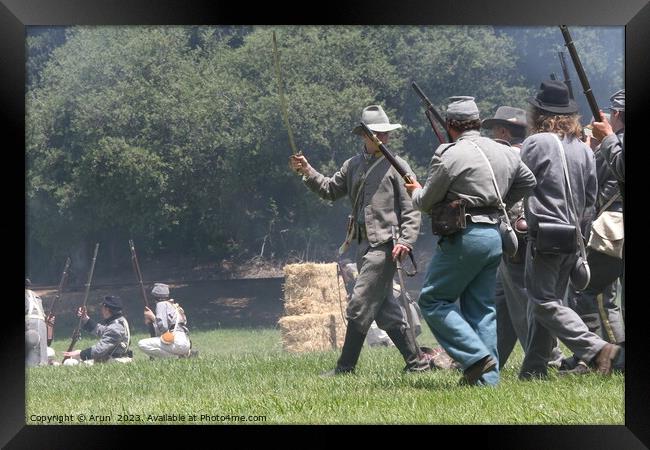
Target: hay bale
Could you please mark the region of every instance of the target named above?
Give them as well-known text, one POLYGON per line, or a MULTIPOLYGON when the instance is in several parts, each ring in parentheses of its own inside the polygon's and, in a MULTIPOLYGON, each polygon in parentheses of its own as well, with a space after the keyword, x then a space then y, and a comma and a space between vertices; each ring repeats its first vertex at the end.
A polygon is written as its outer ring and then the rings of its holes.
POLYGON ((281 333, 283 347, 287 352, 300 353, 318 351, 324 351, 342 348, 345 337, 345 326, 340 313, 326 313, 324 314, 306 314, 298 316, 286 316, 281 318, 278 322, 281 333))
POLYGON ((295 315, 328 313, 346 308, 347 296, 343 279, 337 279, 337 263, 307 263, 305 264, 289 264, 284 267, 285 281, 283 288, 285 309, 286 315, 290 316, 295 315))

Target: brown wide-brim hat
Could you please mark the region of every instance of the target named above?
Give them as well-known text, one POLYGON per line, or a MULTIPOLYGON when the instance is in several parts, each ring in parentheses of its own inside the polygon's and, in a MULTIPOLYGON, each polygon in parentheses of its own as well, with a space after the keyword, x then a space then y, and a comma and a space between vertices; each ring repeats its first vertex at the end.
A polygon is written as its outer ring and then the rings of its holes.
MULTIPOLYGON (((401 124, 390 124, 388 117, 381 106, 377 105, 371 105, 363 109, 361 120, 372 132, 387 132, 395 130, 402 127, 401 124)), ((352 133, 363 135, 361 124, 353 128, 352 133)))
POLYGON ((548 80, 541 83, 540 90, 535 98, 528 98, 527 102, 543 111, 561 115, 565 115, 577 113, 578 109, 577 103, 569 98, 569 92, 565 83, 558 80, 548 80))
POLYGON ((500 106, 497 110, 493 118, 483 120, 481 127, 485 129, 490 129, 496 125, 507 125, 523 127, 527 127, 527 122, 526 111, 523 109, 506 106, 500 106))

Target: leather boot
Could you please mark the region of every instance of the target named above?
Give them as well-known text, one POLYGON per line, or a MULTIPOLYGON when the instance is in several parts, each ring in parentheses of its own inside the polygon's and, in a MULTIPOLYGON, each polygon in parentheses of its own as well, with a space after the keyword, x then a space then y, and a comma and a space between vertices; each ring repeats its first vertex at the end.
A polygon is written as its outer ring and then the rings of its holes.
POLYGON ((352 373, 356 365, 366 337, 366 335, 359 332, 353 324, 348 323, 346 334, 341 354, 337 362, 336 368, 322 374, 322 376, 330 376, 347 373, 352 373))
POLYGON ((404 371, 411 372, 420 372, 432 369, 431 368, 429 361, 424 358, 420 359, 418 351, 417 342, 412 338, 410 333, 405 329, 394 329, 390 330, 386 330, 386 332, 402 355, 406 363, 404 371))

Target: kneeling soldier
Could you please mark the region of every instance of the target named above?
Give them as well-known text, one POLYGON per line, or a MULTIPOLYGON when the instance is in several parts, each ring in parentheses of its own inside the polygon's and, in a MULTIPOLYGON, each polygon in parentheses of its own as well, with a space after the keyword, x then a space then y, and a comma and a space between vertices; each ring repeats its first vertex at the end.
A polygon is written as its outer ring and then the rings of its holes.
POLYGON ((79 308, 77 315, 82 318, 83 329, 100 337, 100 341, 88 349, 64 352, 64 356, 70 357, 64 361, 64 365, 78 365, 80 360, 87 364, 92 364, 96 362, 120 362, 124 363, 132 361, 132 353, 129 349, 130 341, 130 332, 129 325, 122 312, 122 303, 120 298, 116 296, 106 296, 101 303, 101 314, 103 319, 100 323, 96 323, 90 319, 84 307, 79 308))
POLYGON ((145 308, 144 319, 146 324, 153 323, 157 337, 143 339, 138 342, 138 347, 150 357, 183 357, 194 356, 197 352, 191 352, 191 343, 188 337, 189 331, 186 325, 187 319, 182 307, 169 298, 170 293, 168 284, 156 283, 151 293, 157 300, 155 315, 149 308, 145 308))

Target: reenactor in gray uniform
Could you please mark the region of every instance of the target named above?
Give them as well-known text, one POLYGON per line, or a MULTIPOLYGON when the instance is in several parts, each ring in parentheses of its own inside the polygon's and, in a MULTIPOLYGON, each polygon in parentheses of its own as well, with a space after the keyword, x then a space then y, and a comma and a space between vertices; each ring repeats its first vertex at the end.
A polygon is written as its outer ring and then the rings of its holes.
POLYGON ((607 120, 603 113, 601 113, 602 122, 592 122, 593 127, 594 137, 601 141, 601 151, 605 160, 609 165, 614 175, 619 182, 624 183, 625 179, 624 174, 624 140, 625 90, 619 90, 610 97, 612 116, 612 124, 607 120), (616 127, 618 131, 613 130, 616 127))
MULTIPOLYGON (((345 161, 339 170, 331 177, 326 177, 311 167, 304 155, 291 156, 292 169, 303 175, 303 180, 309 189, 325 199, 333 201, 348 196, 353 206, 351 229, 352 233, 347 236, 358 241, 357 258, 358 275, 346 313, 348 323, 342 352, 335 368, 324 375, 330 375, 353 372, 356 365, 367 333, 373 320, 386 331, 406 362, 405 371, 421 371, 430 369, 428 361, 419 358, 417 344, 406 331, 408 326, 405 315, 392 292, 396 266, 394 259, 403 257, 413 250, 420 226, 420 213, 414 209, 401 177, 370 139, 363 135, 359 124, 352 132, 363 136, 364 148, 359 154, 345 161), (392 226, 398 227, 400 238, 393 246, 392 226)), ((361 119, 377 136, 384 143, 388 143, 390 131, 400 128, 400 124, 391 124, 381 106, 371 105, 363 109, 361 119)), ((414 176, 407 163, 397 155, 398 160, 410 175, 414 176)))
POLYGON ((48 364, 47 329, 45 321, 45 316, 41 298, 34 293, 29 287, 31 287, 30 279, 26 279, 25 286, 25 331, 26 353, 26 365, 29 367, 48 364))
POLYGON ((153 324, 157 336, 138 341, 138 347, 146 354, 151 357, 182 357, 195 356, 196 352, 192 353, 186 316, 182 307, 173 300, 170 296, 169 285, 161 283, 155 283, 151 293, 157 299, 155 315, 149 308, 145 308, 144 317, 147 324, 153 324))
MULTIPOLYGON (((574 291, 569 304, 578 313, 590 330, 609 342, 624 346, 625 338, 624 324, 621 309, 615 302, 617 294, 617 280, 622 276, 623 268, 622 255, 607 254, 592 248, 588 248, 588 259, 591 271, 591 281, 588 287, 583 291, 574 291)), ((597 170, 598 190, 596 209, 611 215, 622 217, 623 205, 620 184, 609 166, 603 153, 602 144, 597 146, 594 152, 597 170)), ((610 108, 613 112, 611 126, 619 140, 623 143, 624 125, 624 89, 612 95, 610 108)), ((587 365, 584 361, 576 367, 577 357, 572 357, 565 362, 565 368, 575 373, 588 373, 587 365)), ((618 235, 623 233, 623 221, 608 224, 606 232, 618 235)))
POLYGON ((129 349, 130 341, 130 330, 129 325, 122 312, 123 306, 120 298, 116 296, 106 296, 101 303, 101 313, 103 320, 97 323, 89 318, 84 307, 80 307, 77 314, 82 320, 84 330, 97 336, 101 339, 94 345, 83 350, 76 350, 62 353, 69 358, 65 360, 64 365, 77 365, 81 361, 90 365, 94 363, 114 362, 127 363, 132 361, 132 353, 129 349))
MULTIPOLYGON (((517 341, 521 343, 522 349, 526 349, 526 339, 528 327, 527 314, 527 307, 528 301, 524 279, 524 265, 526 250, 526 239, 527 225, 524 215, 523 199, 514 204, 508 211, 509 220, 517 235, 518 241, 518 250, 514 256, 503 255, 497 274, 495 302, 497 319, 497 345, 500 370, 504 367, 517 341)), ((497 109, 494 118, 483 120, 481 127, 490 131, 492 139, 519 151, 526 136, 527 119, 525 110, 508 106, 502 106, 497 109)), ((563 356, 558 344, 553 351, 553 356, 549 364, 559 365, 563 356)))
POLYGON ((571 274, 576 270, 578 259, 576 248, 577 235, 568 225, 574 224, 584 236, 593 216, 597 192, 596 164, 593 153, 579 138, 581 131, 575 102, 569 99, 567 86, 559 81, 548 80, 542 83, 538 97, 527 99, 533 106, 530 124, 534 134, 525 139, 520 156, 537 178, 537 185, 532 194, 526 198, 525 213, 529 229, 526 262, 526 284, 529 300, 529 325, 526 353, 520 372, 520 379, 543 378, 547 376, 547 365, 555 336, 561 340, 577 357, 592 364, 603 374, 611 374, 612 367, 622 365, 623 349, 607 342, 589 330, 577 313, 563 303, 571 274), (549 246, 562 250, 541 252, 539 243, 545 242, 541 236, 555 243, 549 246), (564 175, 563 152, 566 156, 568 177, 564 175), (556 234, 540 235, 540 229, 556 234), (575 208, 576 217, 570 212, 575 208))
POLYGON ((421 311, 437 340, 451 357, 460 364, 464 372, 460 384, 475 385, 496 385, 499 381, 496 314, 494 300, 497 269, 502 256, 502 241, 500 233, 501 200, 510 208, 535 186, 535 179, 531 171, 522 163, 517 150, 480 135, 479 111, 472 97, 451 97, 446 114, 446 121, 453 143, 439 145, 431 160, 428 177, 423 187, 417 182, 405 186, 412 196, 414 206, 422 211, 431 213, 434 224, 438 222, 438 211, 449 211, 452 206, 464 203, 464 208, 456 207, 455 220, 448 223, 454 227, 447 231, 434 230, 443 235, 438 241, 438 251, 434 254, 419 299, 421 311))

